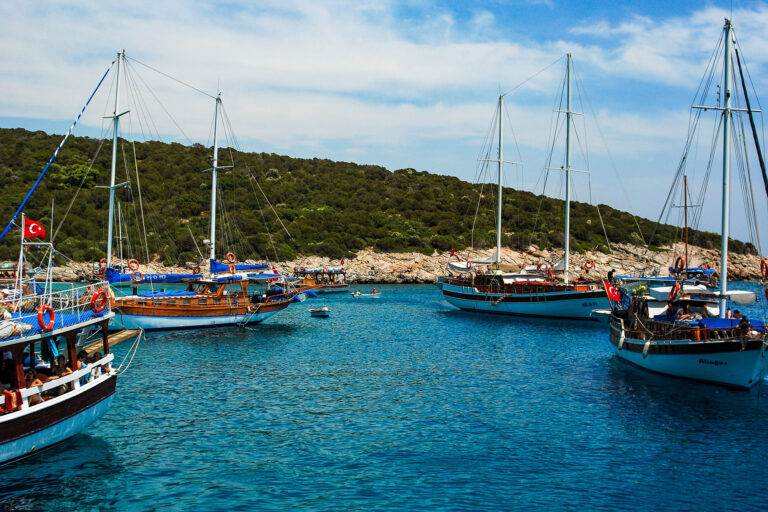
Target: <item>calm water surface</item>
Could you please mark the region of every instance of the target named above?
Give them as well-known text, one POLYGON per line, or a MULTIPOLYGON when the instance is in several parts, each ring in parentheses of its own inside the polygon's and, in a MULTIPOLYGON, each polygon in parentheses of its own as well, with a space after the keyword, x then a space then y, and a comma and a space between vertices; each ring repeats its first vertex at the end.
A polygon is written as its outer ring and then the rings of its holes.
MULTIPOLYGON (((85 433, 31 458, 0 468, 0 510, 501 510, 539 508, 603 510, 709 509, 760 510, 768 503, 766 473, 768 387, 764 382, 748 393, 648 374, 612 357, 605 326, 548 321, 529 321, 460 312, 444 302, 435 286, 385 286, 380 300, 355 299, 346 294, 324 296, 296 305, 259 326, 148 334, 129 370, 120 378, 112 410, 85 433), (331 318, 309 318, 309 308, 329 305, 331 318)), ((129 349, 126 343, 115 348, 118 363, 129 349)))

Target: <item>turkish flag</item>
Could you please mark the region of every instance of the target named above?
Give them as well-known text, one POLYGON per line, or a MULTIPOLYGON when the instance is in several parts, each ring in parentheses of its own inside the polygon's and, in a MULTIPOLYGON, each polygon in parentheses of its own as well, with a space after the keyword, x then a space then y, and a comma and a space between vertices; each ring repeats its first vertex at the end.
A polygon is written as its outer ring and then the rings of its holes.
POLYGON ((24 238, 45 238, 46 232, 43 226, 39 223, 33 220, 29 219, 25 219, 24 226, 24 238))
POLYGON ((604 280, 603 279, 603 284, 606 291, 607 295, 610 300, 618 302, 621 301, 621 295, 619 291, 611 284, 604 280))

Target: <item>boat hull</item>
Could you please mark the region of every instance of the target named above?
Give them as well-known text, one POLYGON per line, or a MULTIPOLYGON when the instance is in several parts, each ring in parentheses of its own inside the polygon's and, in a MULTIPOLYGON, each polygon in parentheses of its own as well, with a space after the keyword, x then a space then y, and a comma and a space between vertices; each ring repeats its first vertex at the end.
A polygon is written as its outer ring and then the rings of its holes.
POLYGON ((765 353, 765 344, 759 339, 749 340, 746 350, 741 351, 741 342, 737 340, 703 341, 678 340, 653 342, 640 339, 622 338, 621 329, 612 323, 611 328, 611 345, 617 357, 640 368, 660 374, 716 384, 734 388, 747 389, 759 383, 766 375, 768 368, 768 358, 765 353))
POLYGON ((148 330, 181 329, 255 324, 260 323, 285 308, 281 308, 249 314, 196 316, 176 316, 142 315, 117 313, 111 323, 109 328, 143 329, 148 330))
POLYGON ((317 293, 322 294, 338 293, 342 293, 348 291, 350 285, 327 285, 320 288, 312 290, 317 293))
POLYGON ((65 440, 78 434, 105 414, 111 406, 116 386, 117 376, 109 375, 92 387, 79 392, 72 391, 43 404, 37 405, 25 410, 6 415, 0 423, 0 463, 5 463, 30 454, 65 440))
POLYGON ((550 292, 546 293, 518 294, 482 293, 475 288, 458 286, 443 282, 440 287, 446 301, 457 308, 468 311, 517 316, 551 318, 574 319, 597 321, 597 319, 591 316, 593 310, 603 308, 611 308, 605 293, 601 290, 550 292))

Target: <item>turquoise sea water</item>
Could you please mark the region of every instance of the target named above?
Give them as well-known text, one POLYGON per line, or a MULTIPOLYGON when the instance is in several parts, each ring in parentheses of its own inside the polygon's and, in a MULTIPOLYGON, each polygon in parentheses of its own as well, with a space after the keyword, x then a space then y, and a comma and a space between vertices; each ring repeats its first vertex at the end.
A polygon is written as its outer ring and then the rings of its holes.
MULTIPOLYGON (((446 304, 435 286, 378 286, 384 294, 380 300, 356 299, 347 294, 323 296, 294 306, 258 327, 152 333, 142 344, 130 369, 121 376, 112 410, 85 433, 40 454, 0 468, 0 510, 509 510, 514 509, 631 510, 765 510, 768 497, 765 454, 768 437, 768 387, 764 381, 749 393, 650 374, 614 359, 604 325, 541 320, 531 321, 461 312, 446 304), (308 309, 325 305, 331 309, 330 319, 310 318, 308 309)), ((125 343, 115 348, 118 363, 129 348, 125 343)))

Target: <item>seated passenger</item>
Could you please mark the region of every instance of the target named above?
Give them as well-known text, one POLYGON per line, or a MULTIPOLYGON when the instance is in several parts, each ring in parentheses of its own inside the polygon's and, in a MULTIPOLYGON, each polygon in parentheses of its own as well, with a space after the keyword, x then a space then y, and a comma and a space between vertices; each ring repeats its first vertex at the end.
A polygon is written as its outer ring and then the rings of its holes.
MULTIPOLYGON (((33 369, 26 372, 25 376, 25 380, 26 388, 30 389, 34 387, 40 386, 44 384, 44 382, 40 381, 37 377, 36 371, 33 369)), ((39 393, 32 395, 28 396, 28 403, 30 406, 42 403, 43 400, 39 393)))

